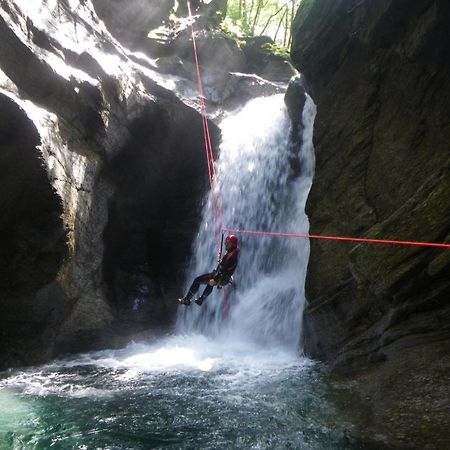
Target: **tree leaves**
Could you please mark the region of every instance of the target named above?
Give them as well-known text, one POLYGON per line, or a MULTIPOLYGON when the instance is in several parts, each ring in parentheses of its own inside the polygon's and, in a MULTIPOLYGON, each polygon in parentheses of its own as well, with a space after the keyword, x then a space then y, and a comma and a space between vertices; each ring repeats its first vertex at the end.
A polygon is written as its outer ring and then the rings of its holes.
POLYGON ((231 20, 233 24, 238 26, 242 33, 250 36, 267 35, 273 39, 278 45, 285 47, 289 47, 291 42, 291 27, 297 11, 302 0, 228 0, 228 4, 227 17, 231 20))

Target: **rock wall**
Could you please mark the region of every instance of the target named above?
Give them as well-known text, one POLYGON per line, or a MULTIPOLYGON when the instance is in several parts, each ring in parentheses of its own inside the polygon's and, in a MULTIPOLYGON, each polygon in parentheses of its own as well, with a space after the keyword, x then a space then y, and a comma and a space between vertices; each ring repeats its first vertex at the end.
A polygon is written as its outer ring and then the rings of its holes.
MULTIPOLYGON (((0 18, 0 171, 1 175, 0 206, 1 248, 0 303, 0 368, 40 363, 60 353, 86 350, 123 343, 119 338, 140 330, 170 326, 175 310, 174 296, 179 293, 184 265, 189 257, 191 238, 197 231, 198 211, 208 182, 203 152, 198 150, 203 135, 200 114, 175 94, 173 79, 161 77, 145 58, 140 65, 109 33, 98 17, 91 2, 85 1, 73 9, 68 2, 50 2, 38 8, 28 1, 1 1, 0 18)), ((213 142, 217 147, 219 135, 217 127, 210 123, 213 142)))
POLYGON ((170 13, 175 5, 175 0, 163 0, 158 2, 154 0, 93 0, 92 3, 99 18, 103 21, 110 32, 120 41, 124 43, 130 49, 139 48, 139 44, 146 38, 150 30, 158 27, 164 22, 168 21, 170 13))
MULTIPOLYGON (((449 57, 450 3, 438 0, 304 0, 295 19, 292 55, 295 65, 306 77, 310 91, 319 108, 315 127, 316 173, 308 204, 312 234, 321 234, 439 242, 450 241, 450 153, 450 80, 449 57)), ((356 385, 372 404, 375 423, 386 425, 382 433, 391 435, 398 445, 428 445, 432 448, 443 448, 449 437, 449 401, 442 401, 442 393, 450 388, 448 377, 443 376, 450 367, 450 254, 448 249, 342 243, 329 241, 313 241, 307 283, 308 308, 305 313, 305 349, 309 355, 329 362, 340 372, 357 381, 356 385)))

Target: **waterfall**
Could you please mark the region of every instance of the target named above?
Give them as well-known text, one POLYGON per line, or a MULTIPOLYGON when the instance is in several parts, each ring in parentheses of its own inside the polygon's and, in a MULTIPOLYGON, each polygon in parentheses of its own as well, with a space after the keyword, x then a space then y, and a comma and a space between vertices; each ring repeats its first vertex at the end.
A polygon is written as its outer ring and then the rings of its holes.
MULTIPOLYGON (((221 127, 223 137, 219 159, 216 163, 217 185, 222 198, 224 223, 226 227, 242 229, 308 233, 309 223, 304 208, 311 185, 314 169, 313 127, 316 109, 312 99, 308 97, 302 114, 303 130, 299 149, 293 149, 300 155, 302 174, 293 180, 289 162, 291 141, 291 123, 281 95, 251 100, 241 111, 223 120, 221 127)), ((229 312, 227 320, 223 318, 223 293, 216 289, 200 308, 194 304, 189 307, 179 307, 177 330, 187 333, 196 331, 211 336, 259 343, 265 346, 280 346, 294 351, 298 349, 301 333, 302 314, 305 301, 304 286, 309 255, 309 240, 267 236, 240 235, 240 262, 235 274, 235 284, 227 289, 229 312)), ((214 270, 216 253, 213 216, 209 198, 205 200, 202 224, 194 245, 194 257, 187 281, 188 287, 194 276, 214 270)))

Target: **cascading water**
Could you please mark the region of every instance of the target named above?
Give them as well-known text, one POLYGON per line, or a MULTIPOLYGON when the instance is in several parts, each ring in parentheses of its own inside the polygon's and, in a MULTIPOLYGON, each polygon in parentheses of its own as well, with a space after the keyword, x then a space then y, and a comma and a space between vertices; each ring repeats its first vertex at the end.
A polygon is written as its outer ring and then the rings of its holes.
MULTIPOLYGON (((181 449, 204 448, 230 449, 262 449, 285 448, 353 450, 366 448, 363 444, 347 439, 355 427, 349 420, 351 400, 346 392, 346 414, 337 409, 335 403, 340 394, 325 382, 321 374, 310 361, 297 355, 304 298, 303 286, 309 249, 307 240, 266 237, 242 237, 242 257, 236 275, 236 286, 230 290, 230 317, 225 323, 222 319, 222 297, 215 291, 201 308, 193 305, 180 313, 178 324, 180 333, 154 343, 131 344, 125 349, 105 351, 67 357, 42 367, 11 371, 0 375, 0 448, 17 450, 118 449, 148 450, 154 448, 181 449)), ((312 127, 316 108, 308 97, 303 114, 302 175, 296 179, 291 176, 289 160, 292 154, 289 141, 290 127, 281 96, 251 101, 241 112, 223 122, 224 140, 217 169, 224 205, 224 218, 229 226, 284 231, 308 232, 308 222, 303 210, 311 182, 314 163, 312 143, 312 127)), ((204 224, 197 240, 195 271, 210 270, 215 250, 211 237, 211 212, 205 208, 204 224)), ((359 404, 355 404, 359 419, 365 420, 359 404)))
MULTIPOLYGON (((281 94, 271 97, 252 100, 238 113, 224 120, 221 126, 223 138, 216 170, 217 191, 213 195, 222 199, 224 225, 230 228, 308 233, 309 225, 304 209, 314 170, 314 156, 312 140, 315 106, 311 98, 307 98, 302 117, 303 126, 301 148, 293 150, 301 156, 302 174, 293 180, 289 160, 291 153, 290 149, 291 123, 281 94)), ((268 236, 242 236, 240 261, 235 277, 235 285, 227 290, 231 312, 227 321, 223 320, 222 307, 222 295, 216 290, 200 308, 194 305, 187 309, 181 309, 178 319, 178 330, 186 332, 199 331, 212 335, 231 336, 236 340, 260 342, 265 345, 280 346, 294 350, 298 348, 301 331, 301 318, 304 302, 304 284, 309 253, 309 242, 304 239, 293 239, 268 236)), ((190 277, 211 271, 215 262, 214 218, 210 200, 205 203, 203 223, 195 244, 195 259, 190 277)))

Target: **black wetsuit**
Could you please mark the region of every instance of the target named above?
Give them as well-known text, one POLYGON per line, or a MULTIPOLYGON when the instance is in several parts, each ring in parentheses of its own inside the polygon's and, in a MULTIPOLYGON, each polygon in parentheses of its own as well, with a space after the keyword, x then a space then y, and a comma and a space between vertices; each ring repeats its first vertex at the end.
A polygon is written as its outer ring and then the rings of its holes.
POLYGON ((233 274, 238 264, 239 255, 240 249, 237 247, 230 250, 225 254, 220 262, 216 271, 204 274, 197 277, 193 282, 185 299, 190 300, 194 294, 198 291, 200 284, 207 284, 203 293, 200 298, 203 300, 207 298, 211 294, 213 287, 208 284, 211 279, 213 279, 217 282, 219 286, 225 286, 230 282, 233 274))

